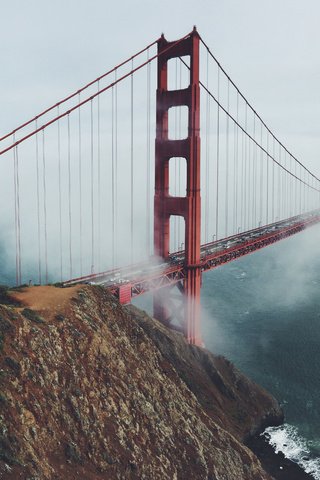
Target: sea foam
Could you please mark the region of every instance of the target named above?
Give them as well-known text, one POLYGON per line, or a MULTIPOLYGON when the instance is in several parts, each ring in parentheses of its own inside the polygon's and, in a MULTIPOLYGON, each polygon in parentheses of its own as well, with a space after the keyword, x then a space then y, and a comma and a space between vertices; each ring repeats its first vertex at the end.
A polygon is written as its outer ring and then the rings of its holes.
POLYGON ((297 428, 288 424, 284 424, 278 427, 270 427, 265 430, 262 435, 265 437, 275 450, 276 453, 281 452, 283 453, 285 457, 298 464, 303 468, 305 472, 313 476, 315 480, 320 480, 320 457, 313 457, 308 446, 306 439, 299 435, 297 428))

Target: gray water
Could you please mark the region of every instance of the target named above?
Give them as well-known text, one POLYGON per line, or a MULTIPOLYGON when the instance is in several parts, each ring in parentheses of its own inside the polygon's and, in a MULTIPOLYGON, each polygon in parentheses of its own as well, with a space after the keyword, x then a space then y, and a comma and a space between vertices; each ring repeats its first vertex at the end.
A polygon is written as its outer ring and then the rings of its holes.
POLYGON ((246 374, 269 391, 280 401, 285 413, 286 426, 268 431, 268 437, 275 448, 282 450, 290 458, 300 463, 316 478, 320 478, 320 233, 319 226, 313 228, 255 253, 209 272, 204 275, 202 292, 203 320, 203 337, 206 347, 213 352, 225 355, 246 374))
MULTIPOLYGON (((224 355, 249 377, 265 388, 277 398, 283 407, 285 415, 285 425, 278 428, 267 429, 266 435, 276 450, 281 450, 289 458, 297 462, 316 479, 320 479, 320 227, 313 227, 304 232, 204 274, 201 296, 202 312, 202 330, 205 346, 214 353, 224 355)), ((149 311, 151 306, 150 299, 143 296, 135 300, 136 304, 149 311)))

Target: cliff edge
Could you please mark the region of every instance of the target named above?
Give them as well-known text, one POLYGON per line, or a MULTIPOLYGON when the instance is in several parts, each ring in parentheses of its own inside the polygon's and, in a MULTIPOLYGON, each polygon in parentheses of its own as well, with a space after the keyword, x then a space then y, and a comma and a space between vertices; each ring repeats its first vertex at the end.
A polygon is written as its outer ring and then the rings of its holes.
POLYGON ((29 287, 3 294, 0 309, 0 479, 99 479, 180 480, 188 479, 207 480, 271 480, 270 476, 263 470, 258 459, 243 443, 266 426, 281 423, 283 416, 278 404, 268 393, 241 374, 230 362, 203 349, 188 345, 182 335, 171 331, 134 306, 122 307, 104 288, 89 286, 59 288, 51 287, 29 287))

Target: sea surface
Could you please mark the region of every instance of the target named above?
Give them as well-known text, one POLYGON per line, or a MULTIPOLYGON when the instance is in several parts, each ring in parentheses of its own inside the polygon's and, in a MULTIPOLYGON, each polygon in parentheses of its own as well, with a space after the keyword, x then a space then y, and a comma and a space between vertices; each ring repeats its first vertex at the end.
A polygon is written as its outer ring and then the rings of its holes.
MULTIPOLYGON (((276 428, 268 428, 263 434, 277 451, 281 451, 291 460, 297 463, 317 480, 320 480, 320 227, 316 226, 303 232, 204 274, 201 294, 202 314, 202 330, 205 346, 214 353, 226 356, 243 372, 274 395, 279 401, 285 412, 285 424, 276 428)), ((152 314, 150 298, 143 296, 137 298, 134 303, 152 314)))
POLYGON ((280 401, 285 413, 285 424, 277 428, 269 428, 264 434, 277 451, 281 450, 287 457, 298 463, 316 479, 320 480, 320 227, 313 227, 308 230, 276 244, 211 271, 203 275, 202 300, 203 337, 206 347, 214 353, 222 354, 235 363, 243 372, 270 392, 280 401))

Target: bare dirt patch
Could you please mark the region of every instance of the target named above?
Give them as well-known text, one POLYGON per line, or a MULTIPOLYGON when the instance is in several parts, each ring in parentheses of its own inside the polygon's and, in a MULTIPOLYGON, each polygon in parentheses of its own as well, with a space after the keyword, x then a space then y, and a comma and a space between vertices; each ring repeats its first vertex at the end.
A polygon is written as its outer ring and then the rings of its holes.
POLYGON ((54 286, 48 286, 26 287, 19 291, 13 291, 10 295, 11 298, 17 301, 22 305, 36 311, 48 320, 50 320, 57 314, 65 309, 70 300, 81 287, 80 284, 76 286, 67 288, 58 288, 54 286))

